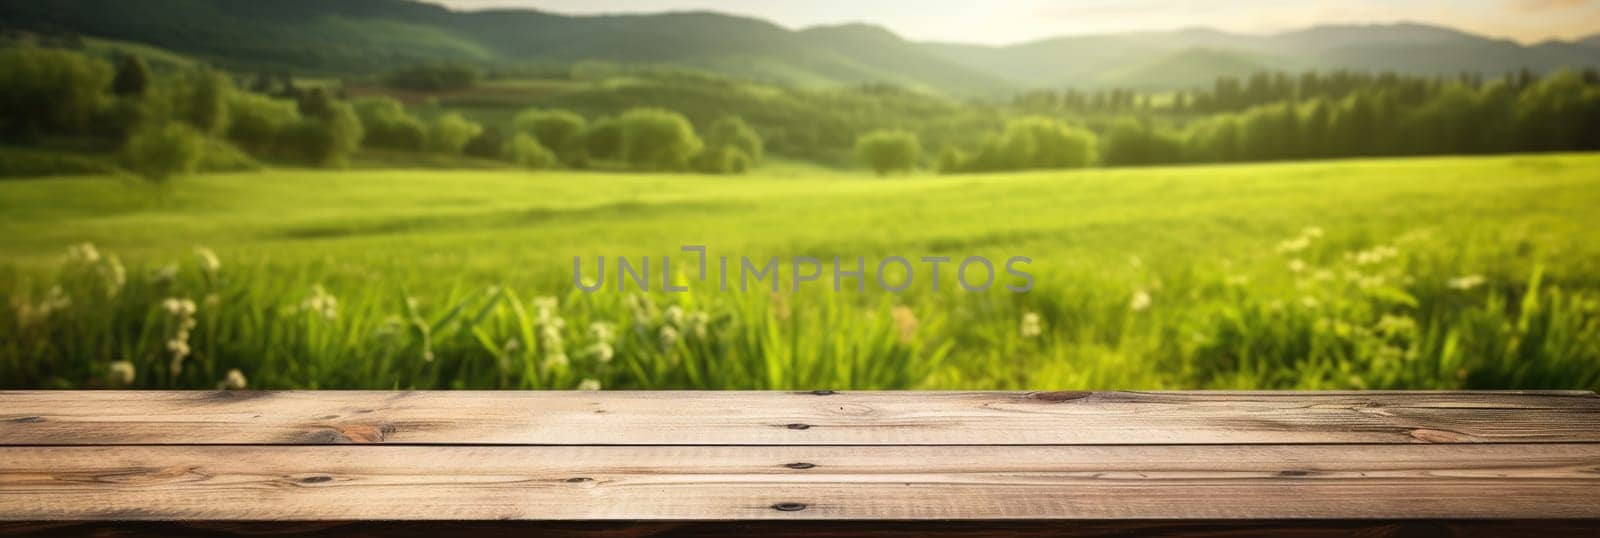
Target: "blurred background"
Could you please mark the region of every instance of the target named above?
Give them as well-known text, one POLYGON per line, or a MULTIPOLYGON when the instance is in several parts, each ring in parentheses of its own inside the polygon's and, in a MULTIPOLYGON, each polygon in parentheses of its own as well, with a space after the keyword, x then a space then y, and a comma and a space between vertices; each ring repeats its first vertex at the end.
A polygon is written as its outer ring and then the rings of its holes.
POLYGON ((1043 389, 1600 389, 1600 105, 1600 2, 1565 0, 1330 2, 850 2, 278 0, 0 0, 0 388, 1043 389), (779 290, 662 292, 663 279, 691 285, 697 257, 679 245, 707 245, 714 256, 881 260, 885 256, 1030 257, 1031 292, 975 292, 920 283, 896 294, 848 280, 833 294, 832 273, 797 290, 785 265, 779 290), (631 258, 652 257, 653 290, 620 289, 613 264, 599 293, 574 288, 572 259, 631 258))

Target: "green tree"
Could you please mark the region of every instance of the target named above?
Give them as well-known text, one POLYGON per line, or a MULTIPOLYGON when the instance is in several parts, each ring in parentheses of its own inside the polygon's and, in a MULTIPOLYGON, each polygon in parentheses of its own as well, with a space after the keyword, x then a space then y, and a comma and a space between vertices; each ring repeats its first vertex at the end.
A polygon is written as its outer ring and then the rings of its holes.
POLYGON ((388 97, 372 97, 354 101, 352 105, 361 121, 365 133, 363 144, 370 147, 409 151, 420 151, 426 148, 428 136, 428 128, 421 120, 408 113, 398 100, 388 97))
POLYGON ((346 165, 349 155, 359 149, 364 133, 360 118, 349 104, 334 100, 320 88, 313 88, 305 93, 300 102, 301 120, 279 134, 278 146, 290 157, 312 165, 336 167, 346 165))
POLYGON ((177 90, 173 92, 173 108, 176 118, 189 124, 203 134, 210 136, 219 136, 226 133, 229 121, 229 96, 235 91, 231 79, 223 73, 208 69, 196 69, 186 72, 178 81, 177 90))
POLYGON ((856 154, 860 160, 881 176, 893 172, 914 170, 920 157, 921 147, 917 135, 908 131, 900 130, 878 130, 859 137, 856 143, 856 154))
POLYGON ((505 151, 506 158, 522 167, 532 170, 541 170, 555 167, 558 161, 557 156, 552 152, 540 144, 536 138, 526 133, 519 132, 508 142, 505 151))
POLYGON ((1081 168, 1092 164, 1096 151, 1096 138, 1094 134, 1086 130, 1075 128, 1048 118, 1035 117, 1014 120, 1007 125, 1008 134, 1032 140, 1033 152, 1022 167, 1051 169, 1060 168, 1081 168))
POLYGON ((625 113, 620 119, 622 159, 636 169, 659 171, 683 171, 689 168, 691 159, 705 147, 688 120, 678 113, 662 109, 634 109, 625 113))
POLYGON ((119 56, 112 84, 112 90, 115 95, 125 97, 139 97, 145 95, 151 83, 151 75, 148 65, 139 55, 123 54, 119 56))
POLYGON ((1164 164, 1179 162, 1182 158, 1182 143, 1177 136, 1162 131, 1146 123, 1133 118, 1120 118, 1108 131, 1101 146, 1101 162, 1109 166, 1164 164))
POLYGON ((45 134, 73 134, 83 132, 104 102, 105 90, 113 77, 109 63, 71 51, 25 47, 0 49, 0 133, 13 140, 30 140, 45 134))
POLYGON ((175 176, 193 173, 200 162, 205 145, 204 137, 190 126, 175 122, 169 122, 164 124, 145 127, 131 137, 123 150, 122 160, 126 168, 151 181, 162 181, 175 176))
POLYGON ((434 151, 449 155, 461 155, 466 145, 483 132, 482 126, 465 118, 457 113, 447 113, 436 119, 433 127, 428 137, 429 146, 434 151))
POLYGON ((946 145, 941 149, 937 163, 938 171, 943 174, 951 174, 967 171, 970 159, 965 152, 954 146, 946 145))
POLYGON ((982 144, 970 167, 975 171, 1077 168, 1091 165, 1096 153, 1096 138, 1093 133, 1072 127, 1050 118, 1033 116, 1015 119, 1008 122, 1004 131, 996 136, 992 136, 982 144))
POLYGON ((514 128, 519 132, 531 135, 544 147, 554 151, 570 164, 578 164, 585 152, 584 135, 587 128, 587 122, 583 117, 571 111, 559 109, 527 109, 518 114, 513 121, 514 128))
POLYGON ((725 148, 734 148, 743 153, 751 163, 758 163, 763 159, 764 145, 762 138, 741 118, 737 116, 729 115, 721 118, 712 124, 706 135, 706 142, 709 147, 725 148))
POLYGON ((599 159, 616 159, 620 157, 622 142, 622 131, 621 122, 613 118, 600 118, 592 124, 585 136, 584 146, 589 157, 599 159))
POLYGON ((280 134, 301 120, 296 103, 289 100, 274 99, 260 94, 237 92, 228 97, 229 115, 231 119, 226 135, 229 140, 250 153, 258 156, 272 153, 280 134))
POLYGON ((707 146, 694 160, 694 170, 710 174, 743 174, 751 167, 751 160, 747 154, 739 148, 728 146, 707 146))
POLYGON ((464 155, 489 159, 497 159, 505 156, 504 148, 508 142, 499 127, 490 125, 484 128, 483 132, 469 142, 463 150, 464 155))

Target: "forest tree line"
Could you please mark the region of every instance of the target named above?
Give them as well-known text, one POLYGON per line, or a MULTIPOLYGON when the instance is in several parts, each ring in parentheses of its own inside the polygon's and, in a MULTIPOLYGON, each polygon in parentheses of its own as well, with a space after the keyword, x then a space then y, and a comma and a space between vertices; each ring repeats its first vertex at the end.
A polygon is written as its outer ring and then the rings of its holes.
POLYGON ((454 111, 440 110, 426 118, 389 97, 345 98, 322 86, 299 87, 290 76, 260 77, 243 85, 226 72, 195 66, 158 74, 139 56, 123 55, 114 64, 98 57, 56 48, 17 47, 0 50, 0 141, 9 146, 67 148, 115 153, 122 168, 155 180, 202 170, 252 169, 260 160, 313 167, 342 167, 361 149, 504 160, 530 169, 586 168, 599 163, 641 172, 742 173, 763 158, 762 139, 740 118, 728 115, 709 124, 703 136, 681 113, 657 108, 638 108, 591 120, 568 110, 532 108, 518 112, 509 132, 479 124, 454 111))
MULTIPOLYGON (((306 85, 287 73, 243 77, 203 67, 153 69, 137 56, 123 55, 112 61, 71 49, 27 46, 0 49, 0 134, 6 146, 116 152, 120 166, 152 178, 194 171, 250 168, 261 161, 310 166, 344 166, 361 150, 499 160, 528 168, 608 169, 742 173, 769 154, 834 163, 850 155, 879 174, 921 167, 952 173, 1135 165, 1414 155, 1600 150, 1600 75, 1563 70, 1543 77, 1525 71, 1487 80, 1479 77, 1432 78, 1340 72, 1321 74, 1262 73, 1245 79, 1220 79, 1209 89, 1158 96, 1129 90, 1032 92, 1005 104, 957 101, 885 85, 833 89, 754 91, 739 81, 690 73, 627 72, 635 82, 570 93, 549 102, 496 109, 509 120, 485 126, 461 113, 460 103, 411 107, 383 94, 346 99, 340 86, 306 85)), ((383 78, 384 83, 414 91, 469 88, 482 79, 474 67, 432 64, 396 70, 383 78)))
MULTIPOLYGON (((1266 161, 1299 159, 1600 150, 1600 78, 1592 72, 1559 71, 1543 78, 1524 71, 1488 82, 1474 77, 1446 80, 1393 75, 1309 74, 1295 79, 1283 74, 1260 74, 1245 84, 1229 79, 1220 80, 1212 92, 1189 98, 1180 95, 1169 107, 1152 107, 1129 91, 1111 90, 1095 94, 1034 92, 1012 103, 1025 115, 1014 118, 973 146, 944 145, 932 165, 944 173, 1164 164, 1266 161), (1084 102, 1102 102, 1112 109, 1073 113, 1066 111, 1084 102), (1198 113, 1194 111, 1241 108, 1235 112, 1198 113), (1049 116, 1050 102, 1062 107, 1049 116)), ((862 137, 861 158, 880 171, 911 169, 919 163, 902 160, 886 166, 884 157, 868 158, 883 132, 862 137)))

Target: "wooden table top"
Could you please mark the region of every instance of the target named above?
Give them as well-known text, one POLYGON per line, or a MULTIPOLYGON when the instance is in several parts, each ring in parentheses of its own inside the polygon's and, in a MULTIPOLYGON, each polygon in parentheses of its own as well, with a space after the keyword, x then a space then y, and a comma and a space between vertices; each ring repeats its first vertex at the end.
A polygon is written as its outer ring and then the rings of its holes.
POLYGON ((1600 398, 1590 392, 488 392, 258 392, 0 391, 0 521, 672 520, 677 521, 776 520, 1199 520, 1600 519, 1600 398))

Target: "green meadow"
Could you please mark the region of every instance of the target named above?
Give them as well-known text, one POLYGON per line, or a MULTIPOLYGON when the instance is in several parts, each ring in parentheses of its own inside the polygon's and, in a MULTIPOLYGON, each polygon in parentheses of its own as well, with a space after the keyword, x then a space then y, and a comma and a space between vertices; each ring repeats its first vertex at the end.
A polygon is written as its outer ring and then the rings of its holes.
POLYGON ((119 175, 0 180, 0 378, 7 387, 493 388, 802 389, 1600 388, 1600 170, 1600 154, 1548 154, 1069 170, 996 174, 875 176, 809 165, 774 163, 743 176, 545 171, 273 168, 255 172, 193 175, 153 184, 119 175), (829 275, 793 290, 788 260, 805 257, 878 260, 887 257, 1031 257, 1032 292, 964 292, 946 265, 942 290, 918 279, 906 292, 832 290, 829 275), (573 256, 609 259, 672 256, 675 276, 690 292, 617 290, 613 265, 605 290, 585 295, 573 285, 573 256), (695 258, 679 245, 707 245, 711 256, 783 259, 783 290, 741 293, 690 280, 695 258))

